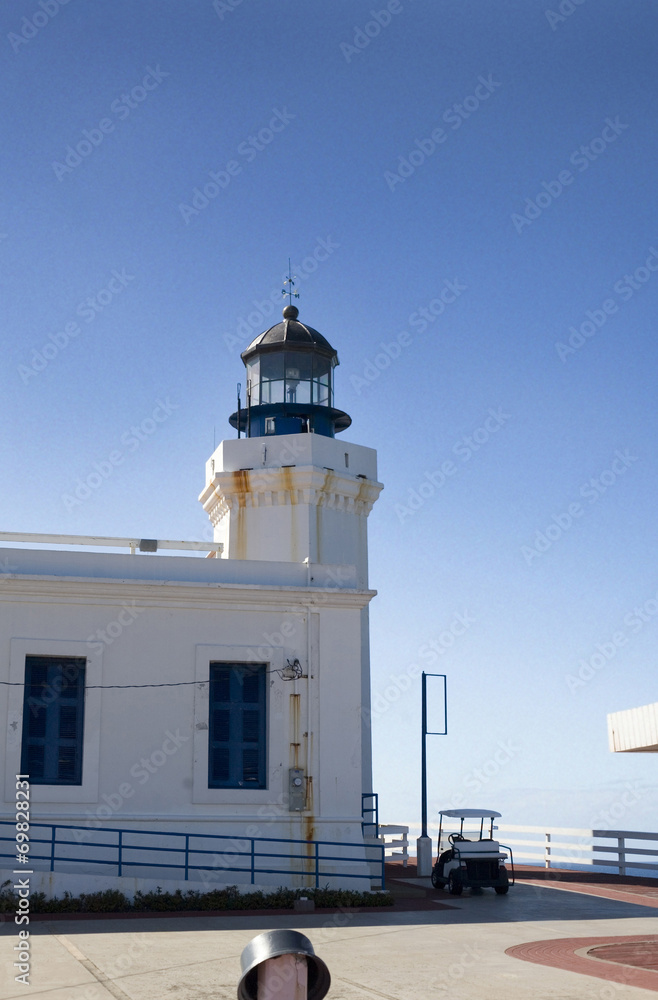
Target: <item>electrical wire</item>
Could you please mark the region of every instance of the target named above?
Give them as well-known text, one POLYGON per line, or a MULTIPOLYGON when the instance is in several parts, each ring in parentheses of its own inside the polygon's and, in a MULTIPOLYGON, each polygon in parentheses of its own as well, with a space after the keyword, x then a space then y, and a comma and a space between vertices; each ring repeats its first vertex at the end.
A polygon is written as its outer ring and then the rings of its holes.
MULTIPOLYGON (((102 685, 85 685, 85 690, 133 689, 190 686, 210 684, 210 679, 181 682, 167 682, 143 684, 130 684, 122 685, 118 684, 102 685)), ((283 681, 291 681, 303 676, 302 668, 298 660, 291 662, 287 660, 287 667, 268 670, 264 674, 277 674, 283 681), (285 676, 286 670, 292 671, 292 675, 285 676)), ((25 687, 33 685, 27 685, 23 682, 0 681, 0 685, 25 687)))

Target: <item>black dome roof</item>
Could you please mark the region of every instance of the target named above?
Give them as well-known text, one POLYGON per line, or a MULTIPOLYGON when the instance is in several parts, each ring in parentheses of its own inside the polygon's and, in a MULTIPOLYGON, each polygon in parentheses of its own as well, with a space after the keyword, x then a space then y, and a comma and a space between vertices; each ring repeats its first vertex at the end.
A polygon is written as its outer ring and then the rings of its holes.
POLYGON ((337 352, 329 343, 323 335, 313 328, 305 325, 297 320, 298 312, 296 306, 288 305, 283 311, 284 320, 271 327, 253 340, 241 355, 243 361, 247 361, 253 354, 285 348, 293 350, 313 350, 337 359, 337 352))

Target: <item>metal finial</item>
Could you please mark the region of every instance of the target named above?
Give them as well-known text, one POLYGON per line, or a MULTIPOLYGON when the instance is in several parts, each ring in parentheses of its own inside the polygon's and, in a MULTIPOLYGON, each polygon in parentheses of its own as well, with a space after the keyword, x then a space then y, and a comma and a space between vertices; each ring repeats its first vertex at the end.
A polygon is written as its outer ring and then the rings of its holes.
POLYGON ((288 277, 284 279, 284 287, 282 290, 282 294, 285 298, 286 294, 289 298, 289 305, 292 305, 292 298, 299 298, 299 292, 293 290, 296 283, 294 278, 291 273, 291 262, 289 257, 288 277), (286 284, 290 287, 286 289, 286 284))

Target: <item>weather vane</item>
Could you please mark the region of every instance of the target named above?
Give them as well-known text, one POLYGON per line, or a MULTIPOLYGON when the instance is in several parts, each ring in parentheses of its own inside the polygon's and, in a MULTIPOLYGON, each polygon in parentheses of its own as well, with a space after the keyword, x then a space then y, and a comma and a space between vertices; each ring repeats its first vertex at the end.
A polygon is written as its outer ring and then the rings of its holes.
POLYGON ((288 277, 284 279, 284 287, 282 291, 283 296, 289 295, 289 304, 292 304, 292 298, 299 298, 299 292, 294 291, 295 281, 291 273, 291 263, 289 259, 288 277), (285 287, 287 284, 289 288, 285 287))

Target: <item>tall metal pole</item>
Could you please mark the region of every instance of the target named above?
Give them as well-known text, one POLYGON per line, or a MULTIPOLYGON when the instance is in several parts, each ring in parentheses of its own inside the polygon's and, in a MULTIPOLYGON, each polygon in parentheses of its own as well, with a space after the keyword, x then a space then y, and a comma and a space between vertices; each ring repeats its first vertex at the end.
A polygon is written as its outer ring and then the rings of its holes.
MULTIPOLYGON (((447 734, 447 705, 446 676, 437 674, 426 674, 423 670, 422 675, 421 769, 421 794, 422 830, 421 835, 417 840, 417 874, 421 877, 426 877, 430 875, 432 870, 432 842, 427 833, 427 743, 428 730, 427 707, 427 676, 443 678, 444 688, 444 726, 443 735, 447 734)), ((428 735, 442 735, 432 732, 428 735)))
POLYGON ((426 758, 427 734, 427 707, 426 684, 426 673, 422 672, 422 752, 421 775, 422 814, 421 818, 422 822, 422 826, 421 837, 427 837, 427 762, 426 758))

